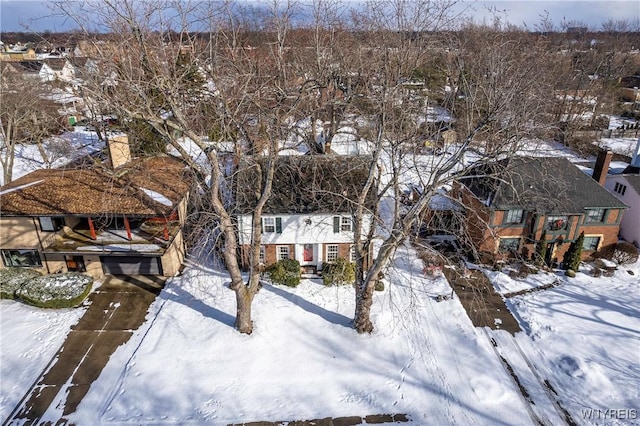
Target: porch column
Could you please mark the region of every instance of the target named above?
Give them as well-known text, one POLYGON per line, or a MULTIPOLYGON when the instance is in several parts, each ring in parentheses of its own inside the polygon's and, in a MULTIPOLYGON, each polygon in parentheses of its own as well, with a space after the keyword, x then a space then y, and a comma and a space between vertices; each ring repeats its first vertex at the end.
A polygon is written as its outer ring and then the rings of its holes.
POLYGON ((132 237, 130 225, 128 218, 125 216, 124 217, 124 223, 127 234, 127 238, 131 241, 132 239, 132 237))
POLYGON ((165 241, 168 241, 169 239, 168 223, 166 220, 164 223, 164 237, 165 241))
POLYGON ((88 217, 88 221, 91 239, 96 240, 97 238, 96 232, 93 221, 92 221, 91 217, 88 217))

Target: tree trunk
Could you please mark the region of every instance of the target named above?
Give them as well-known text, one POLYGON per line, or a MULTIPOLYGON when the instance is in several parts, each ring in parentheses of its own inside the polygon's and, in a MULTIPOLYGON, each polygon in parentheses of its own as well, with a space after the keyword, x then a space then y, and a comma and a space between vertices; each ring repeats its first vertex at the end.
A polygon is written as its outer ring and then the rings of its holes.
POLYGON ((366 281, 362 283, 360 288, 357 293, 356 308, 354 318, 354 327, 358 333, 371 333, 374 328, 370 316, 371 307, 373 302, 373 297, 376 281, 366 281))
POLYGON ((251 314, 253 295, 251 291, 243 285, 240 287, 235 289, 237 305, 237 310, 235 323, 235 327, 240 333, 247 334, 251 334, 253 330, 253 322, 251 318, 251 314))

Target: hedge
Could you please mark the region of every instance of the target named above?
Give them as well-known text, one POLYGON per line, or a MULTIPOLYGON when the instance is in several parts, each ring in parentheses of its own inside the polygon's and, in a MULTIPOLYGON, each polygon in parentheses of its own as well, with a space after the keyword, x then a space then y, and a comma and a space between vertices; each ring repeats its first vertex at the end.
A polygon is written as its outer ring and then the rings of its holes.
POLYGON ((40 272, 32 269, 16 267, 9 267, 7 268, 0 269, 0 299, 14 299, 17 290, 28 281, 40 276, 41 276, 40 272))
POLYGON ((37 277, 27 282, 16 291, 16 296, 28 304, 43 308, 66 308, 78 306, 87 296, 91 290, 93 281, 92 277, 78 273, 72 272, 70 273, 54 274, 37 277))

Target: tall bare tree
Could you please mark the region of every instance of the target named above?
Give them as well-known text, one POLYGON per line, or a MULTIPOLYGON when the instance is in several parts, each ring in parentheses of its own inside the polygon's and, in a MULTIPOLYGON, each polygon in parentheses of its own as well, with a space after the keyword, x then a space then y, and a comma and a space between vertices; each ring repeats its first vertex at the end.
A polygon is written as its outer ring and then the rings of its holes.
MULTIPOLYGON (((380 201, 390 196, 391 219, 386 226, 379 249, 370 269, 364 272, 361 259, 366 255, 366 243, 359 244, 357 238, 361 234, 363 211, 359 210, 355 213, 357 255, 355 328, 359 332, 371 332, 373 328, 370 315, 374 289, 383 272, 389 265, 397 248, 406 241, 433 197, 443 188, 450 187, 456 178, 468 173, 470 164, 466 157, 472 155, 476 164, 514 155, 525 139, 535 137, 545 127, 544 114, 549 88, 545 79, 531 78, 541 58, 537 54, 545 49, 545 41, 524 33, 505 32, 481 27, 469 27, 446 35, 438 47, 449 52, 447 74, 453 89, 453 94, 445 105, 455 118, 456 141, 444 142, 443 155, 422 156, 413 154, 427 136, 416 123, 427 119, 429 102, 402 87, 414 68, 427 59, 427 45, 436 41, 426 33, 433 21, 416 22, 409 19, 414 16, 403 2, 392 3, 394 14, 388 12, 378 16, 372 13, 367 18, 374 18, 373 25, 379 25, 371 34, 379 34, 384 41, 378 41, 363 49, 374 54, 366 60, 372 70, 369 80, 374 82, 370 92, 365 95, 371 100, 369 104, 372 128, 368 131, 372 137, 374 160, 370 166, 369 183, 363 194, 377 190, 380 201), (405 210, 399 202, 401 176, 411 169, 417 174, 417 182, 423 190, 412 206, 405 210), (398 27, 407 29, 393 33, 382 24, 394 16, 398 27), (378 161, 386 156, 387 171, 381 175, 378 161), (416 105, 416 98, 423 103, 416 105)), ((446 10, 427 18, 443 17, 446 10)), ((364 241, 371 241, 373 236, 369 235, 364 241)))
POLYGON ((81 16, 67 4, 60 4, 91 36, 86 22, 98 22, 110 32, 109 40, 95 40, 94 47, 100 59, 100 71, 85 83, 84 94, 123 119, 133 119, 147 123, 163 136, 194 172, 201 192, 206 195, 200 199, 198 215, 208 222, 195 224, 220 233, 223 243, 222 256, 231 280, 230 288, 236 293, 237 310, 235 327, 242 333, 251 333, 253 329, 251 306, 259 287, 260 273, 259 262, 262 210, 271 192, 278 143, 288 134, 290 112, 300 101, 288 76, 287 51, 285 47, 295 5, 290 2, 275 2, 266 10, 255 11, 253 23, 258 23, 266 39, 258 47, 248 38, 258 28, 246 27, 237 5, 229 2, 193 3, 167 3, 106 0, 87 5, 89 14, 81 16), (263 155, 269 161, 251 163, 253 167, 267 167, 260 175, 266 177, 256 184, 257 197, 252 215, 253 225, 250 248, 248 278, 244 279, 235 219, 235 203, 231 189, 237 168, 229 167, 222 155, 230 150, 234 158, 230 162, 241 165, 240 157, 247 155, 263 155), (185 139, 194 144, 205 161, 201 162, 184 146, 185 139), (206 29, 208 38, 192 32, 194 23, 206 29))
POLYGON ((43 147, 43 141, 46 137, 58 134, 64 129, 64 119, 58 111, 59 106, 44 97, 51 89, 37 80, 26 78, 20 73, 9 69, 10 63, 0 71, 0 124, 1 131, 0 138, 0 163, 3 175, 3 185, 12 182, 15 154, 19 146, 28 144, 37 146, 45 163, 49 162, 49 157, 43 147))

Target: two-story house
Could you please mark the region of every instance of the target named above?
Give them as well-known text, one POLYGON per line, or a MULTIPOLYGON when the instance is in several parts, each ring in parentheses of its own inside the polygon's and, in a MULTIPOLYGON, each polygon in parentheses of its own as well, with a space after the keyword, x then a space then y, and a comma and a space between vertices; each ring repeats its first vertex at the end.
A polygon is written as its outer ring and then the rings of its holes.
MULTIPOLYGON (((324 262, 332 262, 339 258, 354 262, 354 232, 353 213, 356 207, 356 201, 365 183, 371 158, 365 156, 317 155, 282 156, 278 158, 275 172, 272 193, 264 208, 261 227, 262 232, 260 260, 266 267, 282 259, 297 259, 304 270, 312 274, 321 271, 324 262)), ((245 267, 249 267, 248 249, 251 241, 252 225, 251 212, 257 198, 255 192, 256 184, 262 177, 257 167, 242 167, 236 185, 238 213, 237 217, 239 238, 245 267)), ((373 223, 374 197, 369 197, 365 206, 363 237, 365 237, 373 223)), ((365 268, 369 267, 371 252, 365 262, 365 268)), ((267 159, 257 159, 263 163, 267 159)))
POLYGON ((92 167, 45 169, 34 171, 0 188, 0 267, 25 267, 37 269, 44 273, 51 273, 72 271, 85 272, 97 279, 105 274, 144 274, 172 276, 178 271, 185 257, 185 246, 182 232, 191 180, 183 162, 173 157, 164 156, 130 159, 126 138, 111 138, 109 142, 111 165, 99 164, 92 167))
POLYGON ((457 182, 454 188, 456 195, 464 207, 468 234, 477 251, 495 256, 504 255, 516 255, 531 259, 544 230, 546 237, 548 263, 561 262, 570 242, 576 240, 584 232, 583 259, 607 245, 617 242, 623 213, 627 206, 565 158, 555 157, 516 157, 477 166, 457 182))

